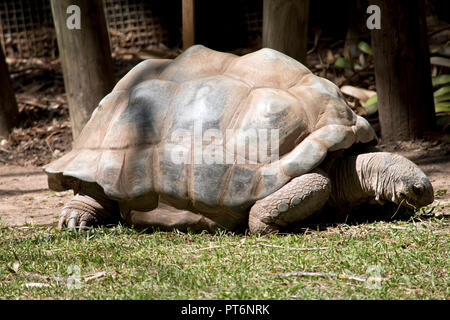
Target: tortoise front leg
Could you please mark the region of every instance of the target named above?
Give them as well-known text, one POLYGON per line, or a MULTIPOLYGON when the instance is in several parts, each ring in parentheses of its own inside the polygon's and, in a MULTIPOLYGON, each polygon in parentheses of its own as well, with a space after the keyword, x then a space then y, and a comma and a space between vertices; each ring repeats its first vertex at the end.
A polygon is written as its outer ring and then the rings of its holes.
POLYGON ((95 184, 85 183, 81 183, 80 188, 74 191, 76 194, 63 208, 61 212, 58 227, 62 227, 67 226, 69 230, 78 229, 85 229, 91 227, 91 226, 102 225, 109 223, 114 223, 119 221, 119 207, 117 202, 112 200, 107 197, 99 186, 95 184))
POLYGON ((308 217, 322 208, 328 200, 331 190, 331 186, 330 181, 324 172, 317 170, 315 172, 309 173, 293 179, 277 191, 262 199, 257 201, 251 208, 249 218, 249 227, 251 233, 263 234, 278 231, 280 227, 285 227, 292 223, 300 221, 308 217))

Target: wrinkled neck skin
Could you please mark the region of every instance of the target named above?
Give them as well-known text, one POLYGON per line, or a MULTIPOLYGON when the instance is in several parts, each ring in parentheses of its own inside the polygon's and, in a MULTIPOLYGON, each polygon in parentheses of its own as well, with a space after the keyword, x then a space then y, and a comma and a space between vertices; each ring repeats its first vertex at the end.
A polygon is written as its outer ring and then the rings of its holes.
POLYGON ((355 156, 347 156, 336 159, 330 166, 327 171, 332 183, 332 193, 330 199, 331 206, 335 206, 342 207, 348 205, 357 205, 365 202, 372 203, 384 203, 386 200, 396 202, 396 194, 394 177, 386 172, 383 168, 380 157, 372 153, 368 153, 355 156))

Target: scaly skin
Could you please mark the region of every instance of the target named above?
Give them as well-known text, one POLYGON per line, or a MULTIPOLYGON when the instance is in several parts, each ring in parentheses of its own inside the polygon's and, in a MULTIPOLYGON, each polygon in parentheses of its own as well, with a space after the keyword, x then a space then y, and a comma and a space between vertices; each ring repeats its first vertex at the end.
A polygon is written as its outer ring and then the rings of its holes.
POLYGON ((385 152, 373 152, 360 154, 356 156, 349 156, 336 159, 327 171, 327 173, 332 183, 332 193, 330 199, 330 205, 338 207, 349 206, 360 204, 364 202, 378 202, 382 204, 387 201, 413 208, 419 208, 433 202, 434 198, 433 188, 429 180, 419 167, 409 160, 401 156, 385 152))
POLYGON ((284 227, 294 222, 300 221, 320 210, 328 200, 331 189, 330 181, 324 172, 318 170, 315 172, 303 175, 293 179, 280 189, 268 196, 256 202, 251 208, 249 218, 249 228, 251 233, 256 233, 263 234, 277 231, 280 227, 284 227))

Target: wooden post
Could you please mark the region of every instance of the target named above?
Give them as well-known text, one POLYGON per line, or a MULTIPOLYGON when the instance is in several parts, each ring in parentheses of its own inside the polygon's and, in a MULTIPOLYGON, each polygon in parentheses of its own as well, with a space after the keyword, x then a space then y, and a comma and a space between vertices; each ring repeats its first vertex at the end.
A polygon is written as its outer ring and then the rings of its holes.
POLYGON ((4 55, 1 45, 0 48, 0 136, 5 137, 10 133, 12 129, 18 122, 19 114, 16 100, 12 85, 10 79, 10 77, 4 55))
POLYGON ((90 117, 92 112, 104 96, 109 93, 114 84, 113 67, 105 17, 101 0, 51 0, 52 11, 56 32, 60 57, 63 73, 66 93, 68 100, 73 136, 77 137, 90 117), (80 18, 80 28, 76 28, 77 10, 80 18), (73 5, 78 6, 79 11, 73 5))
POLYGON ((264 0, 263 5, 263 47, 271 48, 280 51, 305 64, 307 48, 307 36, 309 13, 309 0, 264 0))
POLYGON ((195 44, 195 0, 182 0, 182 30, 183 48, 186 49, 195 44))
POLYGON ((377 0, 370 3, 378 6, 381 10, 381 29, 372 29, 371 33, 374 58, 376 85, 378 97, 379 115, 382 139, 383 141, 410 140, 422 137, 424 132, 434 127, 435 117, 431 78, 424 0, 377 0))

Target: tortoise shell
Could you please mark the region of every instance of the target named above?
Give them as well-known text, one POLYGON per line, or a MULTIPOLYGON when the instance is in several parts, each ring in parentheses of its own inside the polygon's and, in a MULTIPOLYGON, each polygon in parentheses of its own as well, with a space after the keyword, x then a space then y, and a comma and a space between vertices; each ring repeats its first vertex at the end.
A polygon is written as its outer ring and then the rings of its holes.
POLYGON ((74 144, 72 151, 46 166, 50 189, 61 190, 73 188, 77 180, 96 183, 101 186, 107 196, 137 209, 145 207, 145 199, 156 193, 177 207, 190 207, 200 212, 218 212, 223 209, 232 214, 242 214, 256 201, 277 190, 294 177, 307 173, 319 165, 330 151, 348 148, 354 143, 371 141, 376 136, 367 121, 353 112, 348 106, 338 87, 331 82, 315 75, 299 62, 277 51, 265 48, 240 57, 232 54, 218 52, 197 44, 173 60, 150 59, 140 63, 119 81, 111 93, 103 98, 74 144), (251 141, 266 148, 253 153, 251 141))

